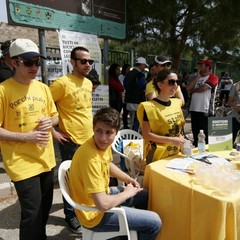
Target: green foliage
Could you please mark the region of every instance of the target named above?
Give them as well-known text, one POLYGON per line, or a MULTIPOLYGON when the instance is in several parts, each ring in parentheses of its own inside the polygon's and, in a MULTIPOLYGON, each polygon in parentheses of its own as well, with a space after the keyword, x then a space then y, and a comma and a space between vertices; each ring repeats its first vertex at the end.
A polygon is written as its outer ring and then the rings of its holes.
POLYGON ((239 56, 240 11, 240 1, 230 0, 181 0, 127 0, 127 36, 126 40, 121 42, 121 46, 125 51, 131 49, 144 56, 148 53, 158 54, 162 53, 171 57, 177 70, 179 67, 180 58, 190 58, 194 57, 198 59, 206 56, 214 60, 221 60, 225 59, 234 63, 234 59, 239 56))

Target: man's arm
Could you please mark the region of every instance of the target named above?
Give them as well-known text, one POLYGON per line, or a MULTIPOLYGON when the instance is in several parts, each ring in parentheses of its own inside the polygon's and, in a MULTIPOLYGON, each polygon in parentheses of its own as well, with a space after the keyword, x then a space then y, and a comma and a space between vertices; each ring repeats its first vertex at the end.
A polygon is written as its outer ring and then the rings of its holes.
POLYGON ((192 93, 193 90, 196 84, 196 83, 201 76, 200 73, 200 69, 199 67, 195 78, 191 81, 189 83, 186 87, 186 90, 190 93, 192 93))
POLYGON ((135 180, 119 169, 114 163, 110 163, 110 172, 111 176, 117 177, 128 184, 121 193, 114 195, 109 195, 105 193, 107 192, 93 193, 92 196, 95 204, 97 208, 101 211, 106 211, 121 204, 121 203, 134 196, 139 192, 143 190, 140 188, 139 183, 135 180))
POLYGON ((41 131, 35 130, 37 131, 32 131, 24 133, 18 132, 14 132, 7 130, 3 128, 0 128, 0 141, 4 141, 21 142, 33 142, 41 144, 45 144, 48 142, 49 138, 49 133, 46 131, 41 131))
POLYGON ((21 132, 15 132, 2 128, 0 128, 0 140, 3 141, 25 142, 35 142, 41 144, 45 144, 48 142, 49 138, 49 132, 52 127, 58 123, 58 116, 54 116, 50 118, 45 117, 38 120, 39 125, 37 129, 25 133, 21 132))

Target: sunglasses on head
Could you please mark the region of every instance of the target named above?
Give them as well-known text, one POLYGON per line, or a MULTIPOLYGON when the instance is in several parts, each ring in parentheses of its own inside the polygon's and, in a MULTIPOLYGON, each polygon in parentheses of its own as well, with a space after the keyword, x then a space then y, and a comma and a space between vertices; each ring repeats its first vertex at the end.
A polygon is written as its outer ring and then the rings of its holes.
POLYGON ((83 65, 87 63, 88 61, 89 65, 92 65, 94 62, 94 60, 90 59, 80 59, 76 58, 73 60, 78 61, 76 60, 81 61, 79 62, 83 65))
POLYGON ((168 85, 171 86, 175 85, 175 84, 179 85, 179 80, 178 79, 174 80, 176 79, 168 79, 170 80, 166 80, 168 81, 168 85))
POLYGON ((34 65, 38 67, 41 66, 42 62, 42 60, 40 59, 36 59, 38 60, 16 60, 16 61, 21 63, 26 67, 32 67, 34 65))
POLYGON ((165 67, 170 67, 172 64, 169 62, 159 65, 165 67))

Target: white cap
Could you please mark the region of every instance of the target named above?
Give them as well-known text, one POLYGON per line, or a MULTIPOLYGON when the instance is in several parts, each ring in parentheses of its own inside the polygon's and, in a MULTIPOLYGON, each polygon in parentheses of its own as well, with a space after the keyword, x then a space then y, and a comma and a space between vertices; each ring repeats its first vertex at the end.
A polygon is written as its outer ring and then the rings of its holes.
POLYGON ((145 58, 141 57, 140 57, 136 59, 135 64, 145 64, 148 68, 149 65, 147 63, 145 58))
POLYGON ((28 60, 34 57, 38 56, 44 58, 46 58, 40 55, 38 47, 32 40, 28 39, 17 39, 11 43, 9 50, 10 56, 11 58, 18 57, 18 56, 26 60, 28 60))

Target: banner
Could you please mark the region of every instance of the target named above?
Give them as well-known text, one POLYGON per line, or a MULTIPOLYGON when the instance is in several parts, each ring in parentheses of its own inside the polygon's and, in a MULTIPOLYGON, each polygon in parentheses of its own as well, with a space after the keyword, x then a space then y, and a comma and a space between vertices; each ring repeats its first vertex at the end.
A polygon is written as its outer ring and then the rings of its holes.
POLYGON ((59 30, 61 31, 58 31, 60 50, 62 62, 62 74, 64 75, 71 72, 72 70, 72 66, 70 62, 70 54, 73 48, 77 47, 78 46, 82 46, 88 49, 90 53, 91 59, 95 60, 92 66, 91 74, 95 76, 101 77, 101 50, 99 44, 98 39, 96 35, 82 33, 63 30, 59 30))
POLYGON ((100 109, 105 107, 109 107, 109 89, 108 85, 99 85, 96 89, 92 94, 92 99, 93 107, 92 105, 93 111, 93 115, 95 115, 96 111, 100 109))

